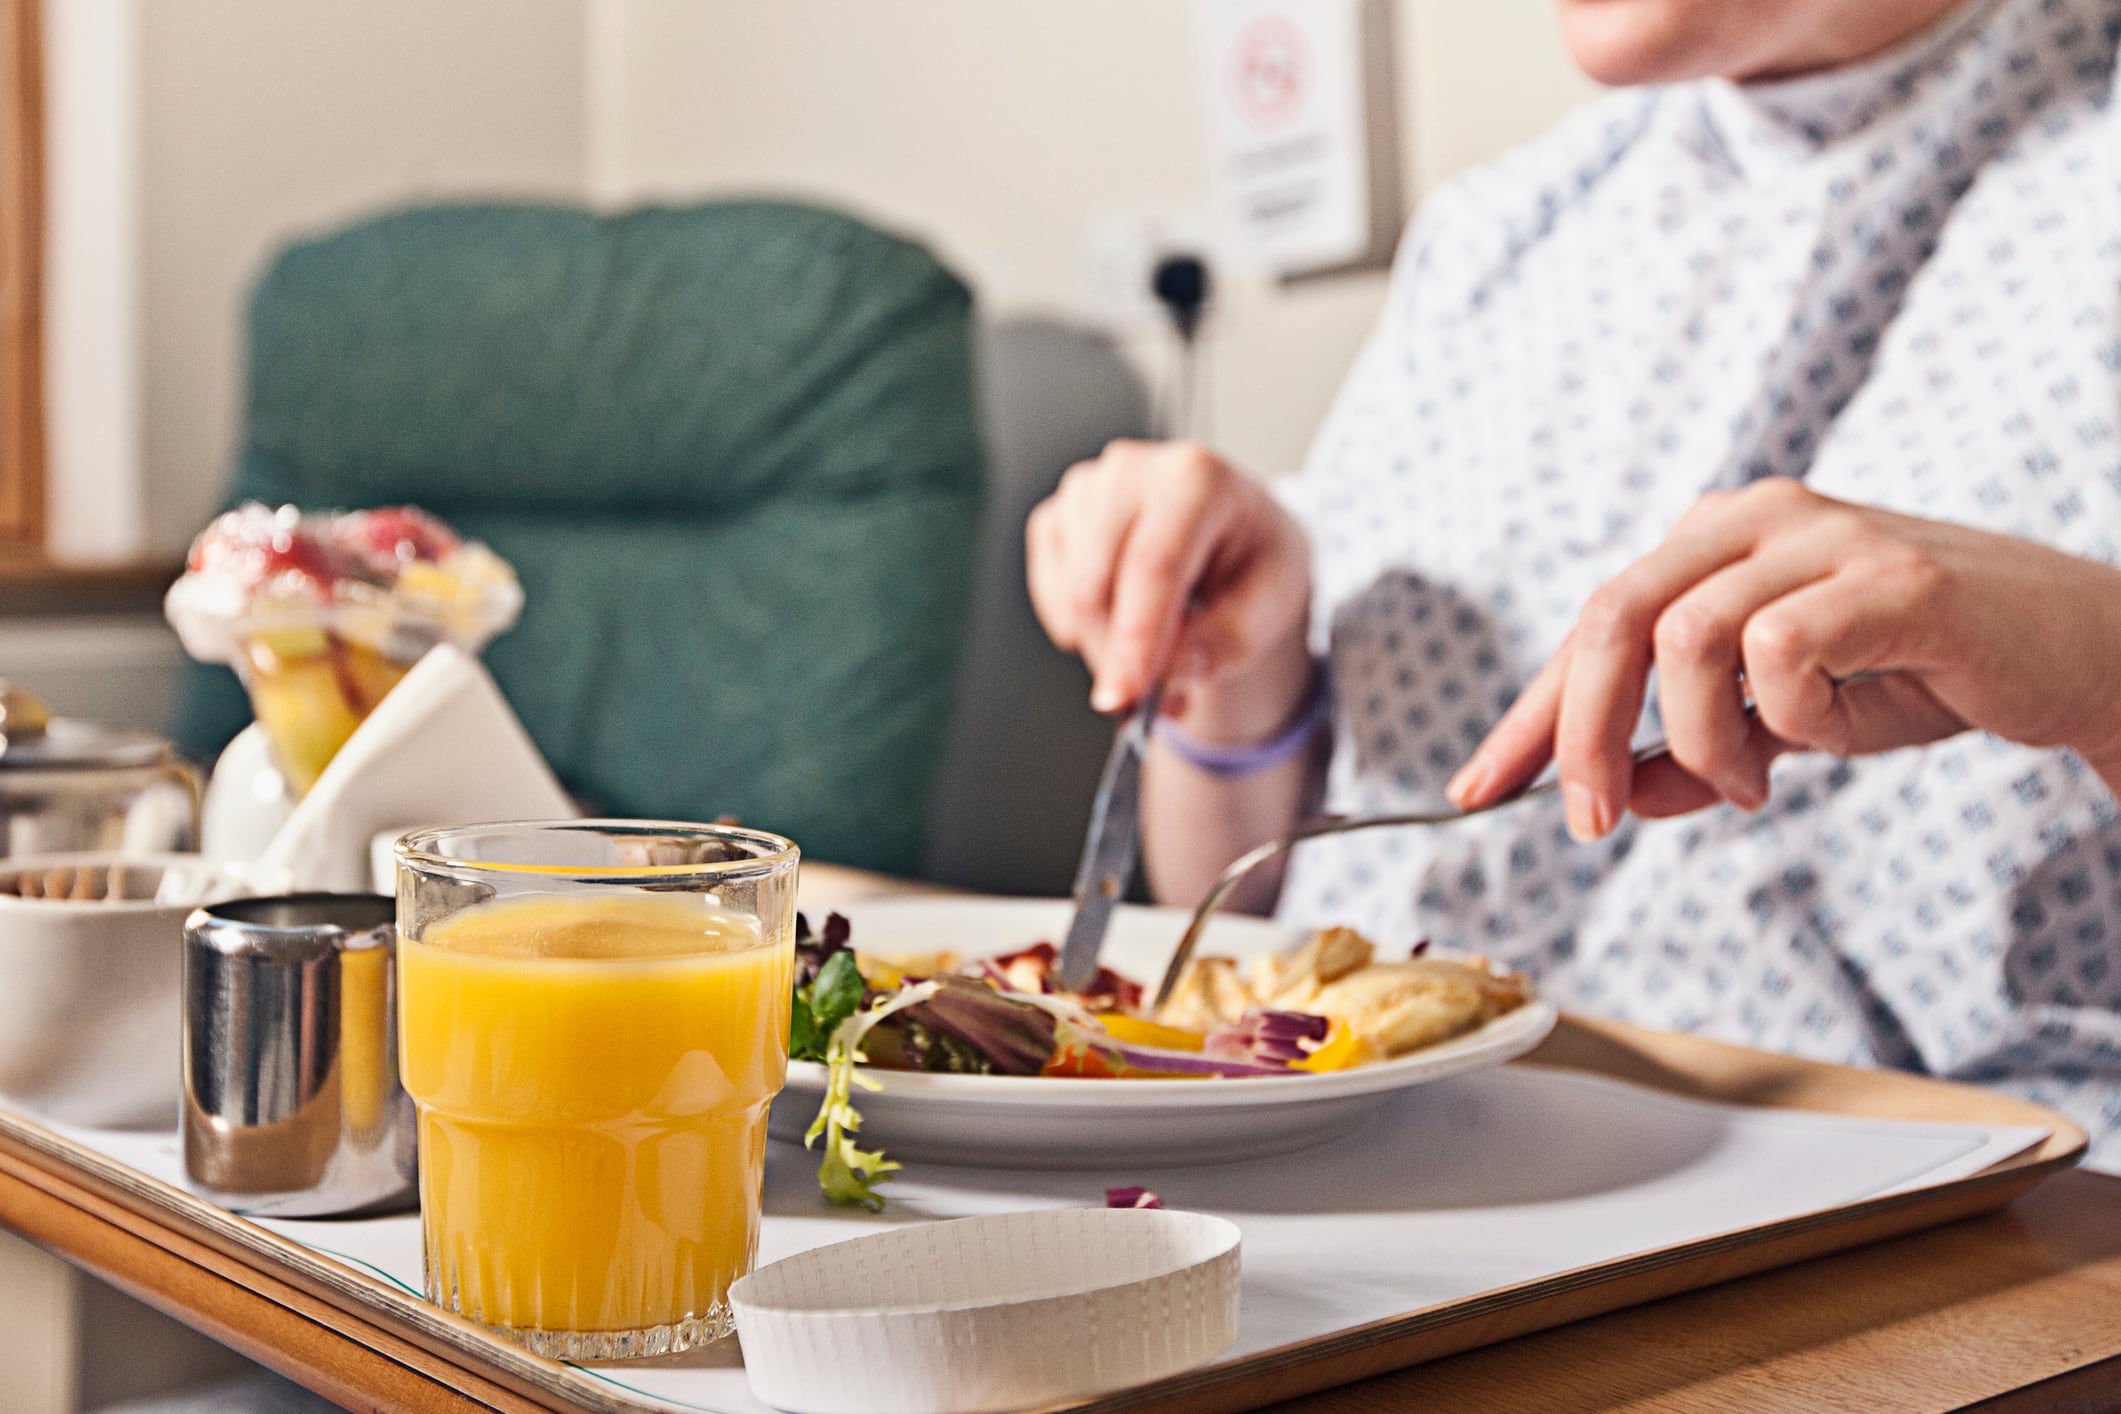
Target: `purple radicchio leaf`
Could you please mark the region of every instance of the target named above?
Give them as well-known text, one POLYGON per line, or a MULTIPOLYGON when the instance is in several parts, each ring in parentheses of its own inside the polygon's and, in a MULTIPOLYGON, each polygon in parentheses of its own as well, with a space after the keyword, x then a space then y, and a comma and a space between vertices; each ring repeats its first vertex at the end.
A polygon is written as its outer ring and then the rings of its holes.
POLYGON ((828 914, 821 934, 812 934, 807 916, 799 912, 796 918, 796 970, 795 985, 799 988, 810 984, 833 954, 848 950, 851 926, 845 917, 837 913, 828 914))
POLYGON ((1105 1207, 1109 1209, 1162 1209, 1164 1205, 1159 1195, 1147 1188, 1139 1186, 1108 1187, 1105 1192, 1105 1207))
POLYGON ((1246 1014, 1240 1021, 1219 1026, 1209 1033, 1203 1045, 1203 1055, 1216 1059, 1286 1066, 1306 1058, 1309 1053, 1302 1043, 1324 1041, 1331 1023, 1323 1016, 1291 1011, 1255 1010, 1246 1014))
POLYGON ((1056 1044, 1056 1022, 1051 1013, 1026 1003, 1011 1000, 982 981, 953 976, 931 978, 941 989, 932 997, 907 1011, 908 1017, 934 1030, 957 1038, 986 1057, 996 1075, 1036 1075, 1052 1058, 1056 1044))

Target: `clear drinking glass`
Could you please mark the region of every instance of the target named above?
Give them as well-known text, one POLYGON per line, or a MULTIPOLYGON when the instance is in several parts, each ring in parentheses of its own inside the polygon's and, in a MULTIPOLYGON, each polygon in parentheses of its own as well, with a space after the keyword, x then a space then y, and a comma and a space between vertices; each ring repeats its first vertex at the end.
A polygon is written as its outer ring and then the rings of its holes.
POLYGON ((418 1111, 425 1285, 430 1299, 552 1358, 603 1359, 672 1353, 731 1332, 727 1287, 750 1268, 756 1250, 768 1105, 786 1077, 797 847, 776 835, 729 827, 634 821, 552 821, 418 831, 397 844, 401 1073, 418 1111))

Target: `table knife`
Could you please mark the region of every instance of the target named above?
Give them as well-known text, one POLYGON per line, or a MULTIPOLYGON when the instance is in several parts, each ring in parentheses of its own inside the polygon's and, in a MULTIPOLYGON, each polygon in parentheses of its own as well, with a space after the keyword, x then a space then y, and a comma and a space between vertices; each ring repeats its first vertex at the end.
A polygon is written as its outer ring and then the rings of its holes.
POLYGON ((1094 981, 1101 949, 1113 912, 1128 886, 1138 856, 1141 765, 1163 693, 1160 683, 1150 689, 1116 733, 1093 804, 1091 818, 1073 890, 1074 913, 1063 943, 1056 972, 1061 987, 1079 992, 1094 981))

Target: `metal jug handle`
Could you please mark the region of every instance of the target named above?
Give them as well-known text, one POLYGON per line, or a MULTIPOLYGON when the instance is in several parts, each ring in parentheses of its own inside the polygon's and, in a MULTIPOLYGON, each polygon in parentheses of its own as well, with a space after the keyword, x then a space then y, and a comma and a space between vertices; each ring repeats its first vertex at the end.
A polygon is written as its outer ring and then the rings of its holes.
POLYGON ((171 755, 161 765, 158 773, 161 778, 171 781, 183 789, 189 805, 187 835, 188 847, 195 850, 200 846, 202 838, 205 775, 200 769, 182 757, 171 755))

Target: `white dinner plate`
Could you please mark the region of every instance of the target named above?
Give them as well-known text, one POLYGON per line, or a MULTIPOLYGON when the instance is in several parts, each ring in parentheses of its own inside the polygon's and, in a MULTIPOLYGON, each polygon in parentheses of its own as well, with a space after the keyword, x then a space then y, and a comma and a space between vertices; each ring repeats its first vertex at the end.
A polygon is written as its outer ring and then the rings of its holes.
MULTIPOLYGON (((1397 1059, 1341 1071, 1279 1077, 1116 1081, 867 1070, 880 1089, 856 1093, 863 1145, 880 1144, 892 1158, 968 1165, 1092 1169, 1213 1163, 1293 1151, 1347 1134, 1395 1093, 1414 1085, 1507 1061, 1534 1048, 1553 1026, 1558 1011, 1538 997, 1470 1033, 1397 1059)), ((883 958, 944 950, 970 957, 1004 953, 1063 934, 1071 906, 1064 900, 927 897, 874 900, 845 907, 856 950, 883 958)), ((1116 912, 1101 960, 1130 979, 1153 986, 1188 919, 1184 910, 1123 906, 1116 912)), ((1245 959, 1286 948, 1298 933, 1266 920, 1227 915, 1212 922, 1200 951, 1245 959)), ((796 1061, 772 1113, 771 1133, 797 1142, 814 1117, 827 1083, 823 1065, 796 1061)))

